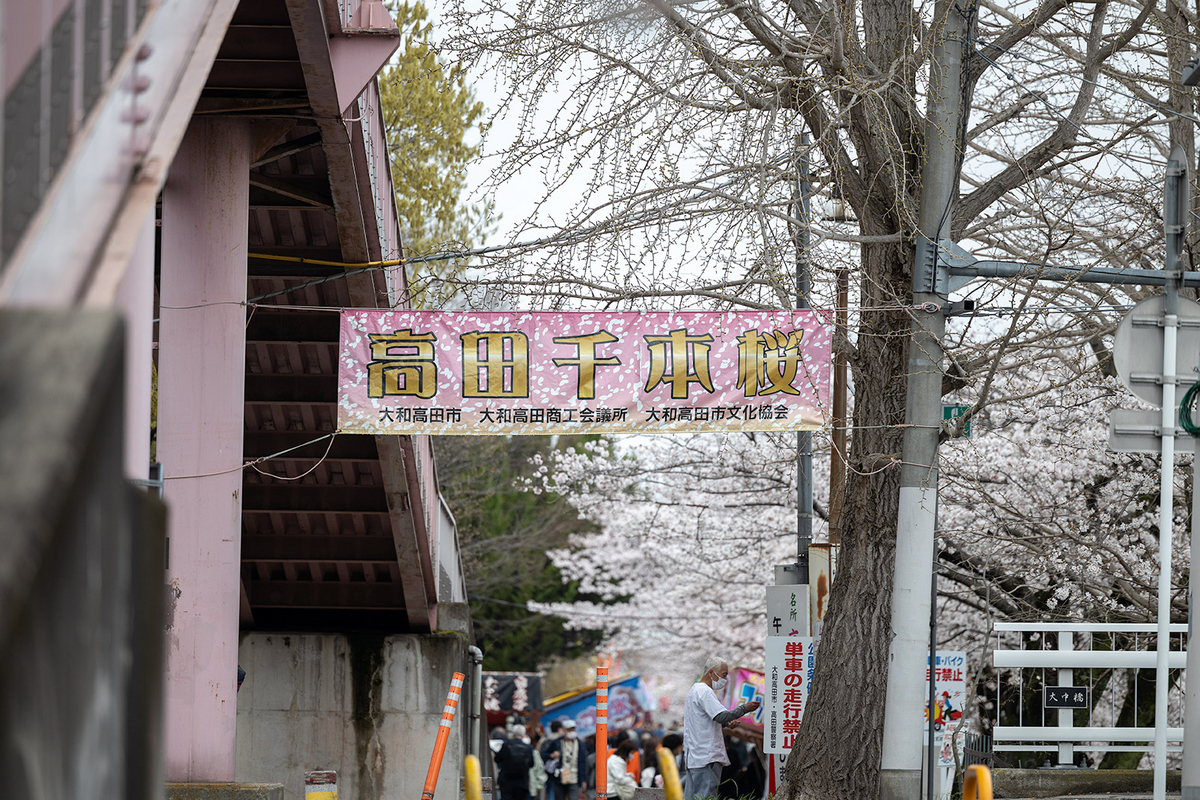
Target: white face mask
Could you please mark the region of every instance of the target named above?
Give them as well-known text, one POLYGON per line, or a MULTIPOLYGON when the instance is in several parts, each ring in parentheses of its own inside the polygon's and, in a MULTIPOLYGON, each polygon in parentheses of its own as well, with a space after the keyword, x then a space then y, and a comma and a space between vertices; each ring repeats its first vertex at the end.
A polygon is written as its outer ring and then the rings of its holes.
POLYGON ((567 731, 564 737, 570 740, 575 740, 578 734, 574 731, 567 731))
POLYGON ((727 684, 727 677, 720 678, 715 678, 712 684, 713 690, 718 692, 723 690, 727 684))

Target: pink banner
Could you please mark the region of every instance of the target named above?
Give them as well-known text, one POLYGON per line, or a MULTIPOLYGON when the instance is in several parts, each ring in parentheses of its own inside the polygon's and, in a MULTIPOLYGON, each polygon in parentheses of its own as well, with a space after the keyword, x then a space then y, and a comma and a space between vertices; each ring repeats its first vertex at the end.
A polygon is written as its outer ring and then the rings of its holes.
POLYGON ((824 423, 829 398, 831 327, 814 311, 592 313, 588 312, 470 312, 349 310, 342 313, 339 358, 338 425, 346 433, 463 435, 797 430, 818 428, 824 423))
POLYGON ((756 701, 760 703, 760 707, 742 720, 742 726, 761 734, 763 727, 763 712, 765 673, 740 667, 729 669, 727 686, 718 696, 723 706, 731 710, 745 703, 756 701))

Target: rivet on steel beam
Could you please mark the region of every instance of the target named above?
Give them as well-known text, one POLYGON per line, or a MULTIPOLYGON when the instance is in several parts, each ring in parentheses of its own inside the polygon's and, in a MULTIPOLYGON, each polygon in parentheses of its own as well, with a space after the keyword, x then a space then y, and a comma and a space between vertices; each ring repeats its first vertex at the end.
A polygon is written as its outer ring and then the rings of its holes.
POLYGON ((153 47, 147 43, 142 43, 135 54, 135 60, 140 61, 145 61, 153 54, 153 47))
POLYGON ((130 76, 127 85, 128 90, 135 94, 145 92, 151 84, 151 79, 148 75, 142 74, 135 74, 130 76))
MULTIPOLYGON (((148 152, 150 147, 150 140, 148 136, 140 134, 135 134, 129 142, 122 149, 124 153, 135 158, 140 158, 148 152)), ((144 176, 139 176, 139 180, 144 180, 144 176)))
POLYGON ((121 121, 126 122, 131 122, 136 125, 144 123, 149 119, 150 113, 149 108, 139 105, 135 105, 130 109, 126 109, 121 116, 121 121))

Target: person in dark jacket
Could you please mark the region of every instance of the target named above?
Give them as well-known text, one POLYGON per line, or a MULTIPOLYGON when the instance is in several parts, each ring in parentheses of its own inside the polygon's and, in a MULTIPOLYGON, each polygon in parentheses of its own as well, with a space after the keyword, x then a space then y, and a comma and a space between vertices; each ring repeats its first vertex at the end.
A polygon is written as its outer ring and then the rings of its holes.
POLYGON ((558 759, 560 766, 557 776, 552 776, 549 783, 555 785, 556 796, 557 800, 580 800, 581 796, 586 797, 589 778, 588 771, 589 767, 588 750, 585 743, 577 738, 577 727, 574 719, 563 720, 561 729, 563 734, 556 744, 557 750, 552 751, 552 757, 558 759))
POLYGON ((499 772, 498 784, 501 800, 530 800, 529 785, 529 771, 535 764, 532 746, 522 740, 526 733, 524 725, 515 725, 510 736, 503 744, 496 754, 495 759, 499 772))
MULTIPOLYGON (((558 720, 552 720, 549 727, 550 734, 544 739, 539 748, 540 755, 544 764, 550 764, 552 760, 559 757, 560 744, 562 740, 562 722, 558 720)), ((556 776, 549 774, 546 786, 547 800, 563 800, 558 796, 559 785, 556 776)))

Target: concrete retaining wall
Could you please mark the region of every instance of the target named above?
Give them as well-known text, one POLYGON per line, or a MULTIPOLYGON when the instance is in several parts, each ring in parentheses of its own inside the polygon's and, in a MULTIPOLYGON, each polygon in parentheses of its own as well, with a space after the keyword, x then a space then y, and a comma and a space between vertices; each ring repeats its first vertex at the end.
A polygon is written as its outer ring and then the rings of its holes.
MULTIPOLYGON (((411 800, 420 796, 453 671, 466 672, 466 640, 458 635, 369 635, 252 633, 243 636, 239 650, 240 663, 248 674, 238 698, 237 747, 237 781, 282 782, 285 800, 304 800, 303 773, 324 768, 338 772, 339 800, 411 800)), ((443 800, 458 800, 465 709, 453 725, 435 795, 443 800)))
POLYGON ((114 314, 77 310, 36 311, 0 309, 0 537, 4 548, 0 563, 0 773, 5 797, 61 800, 162 798, 162 732, 164 507, 124 480, 124 350, 121 324, 114 314))

